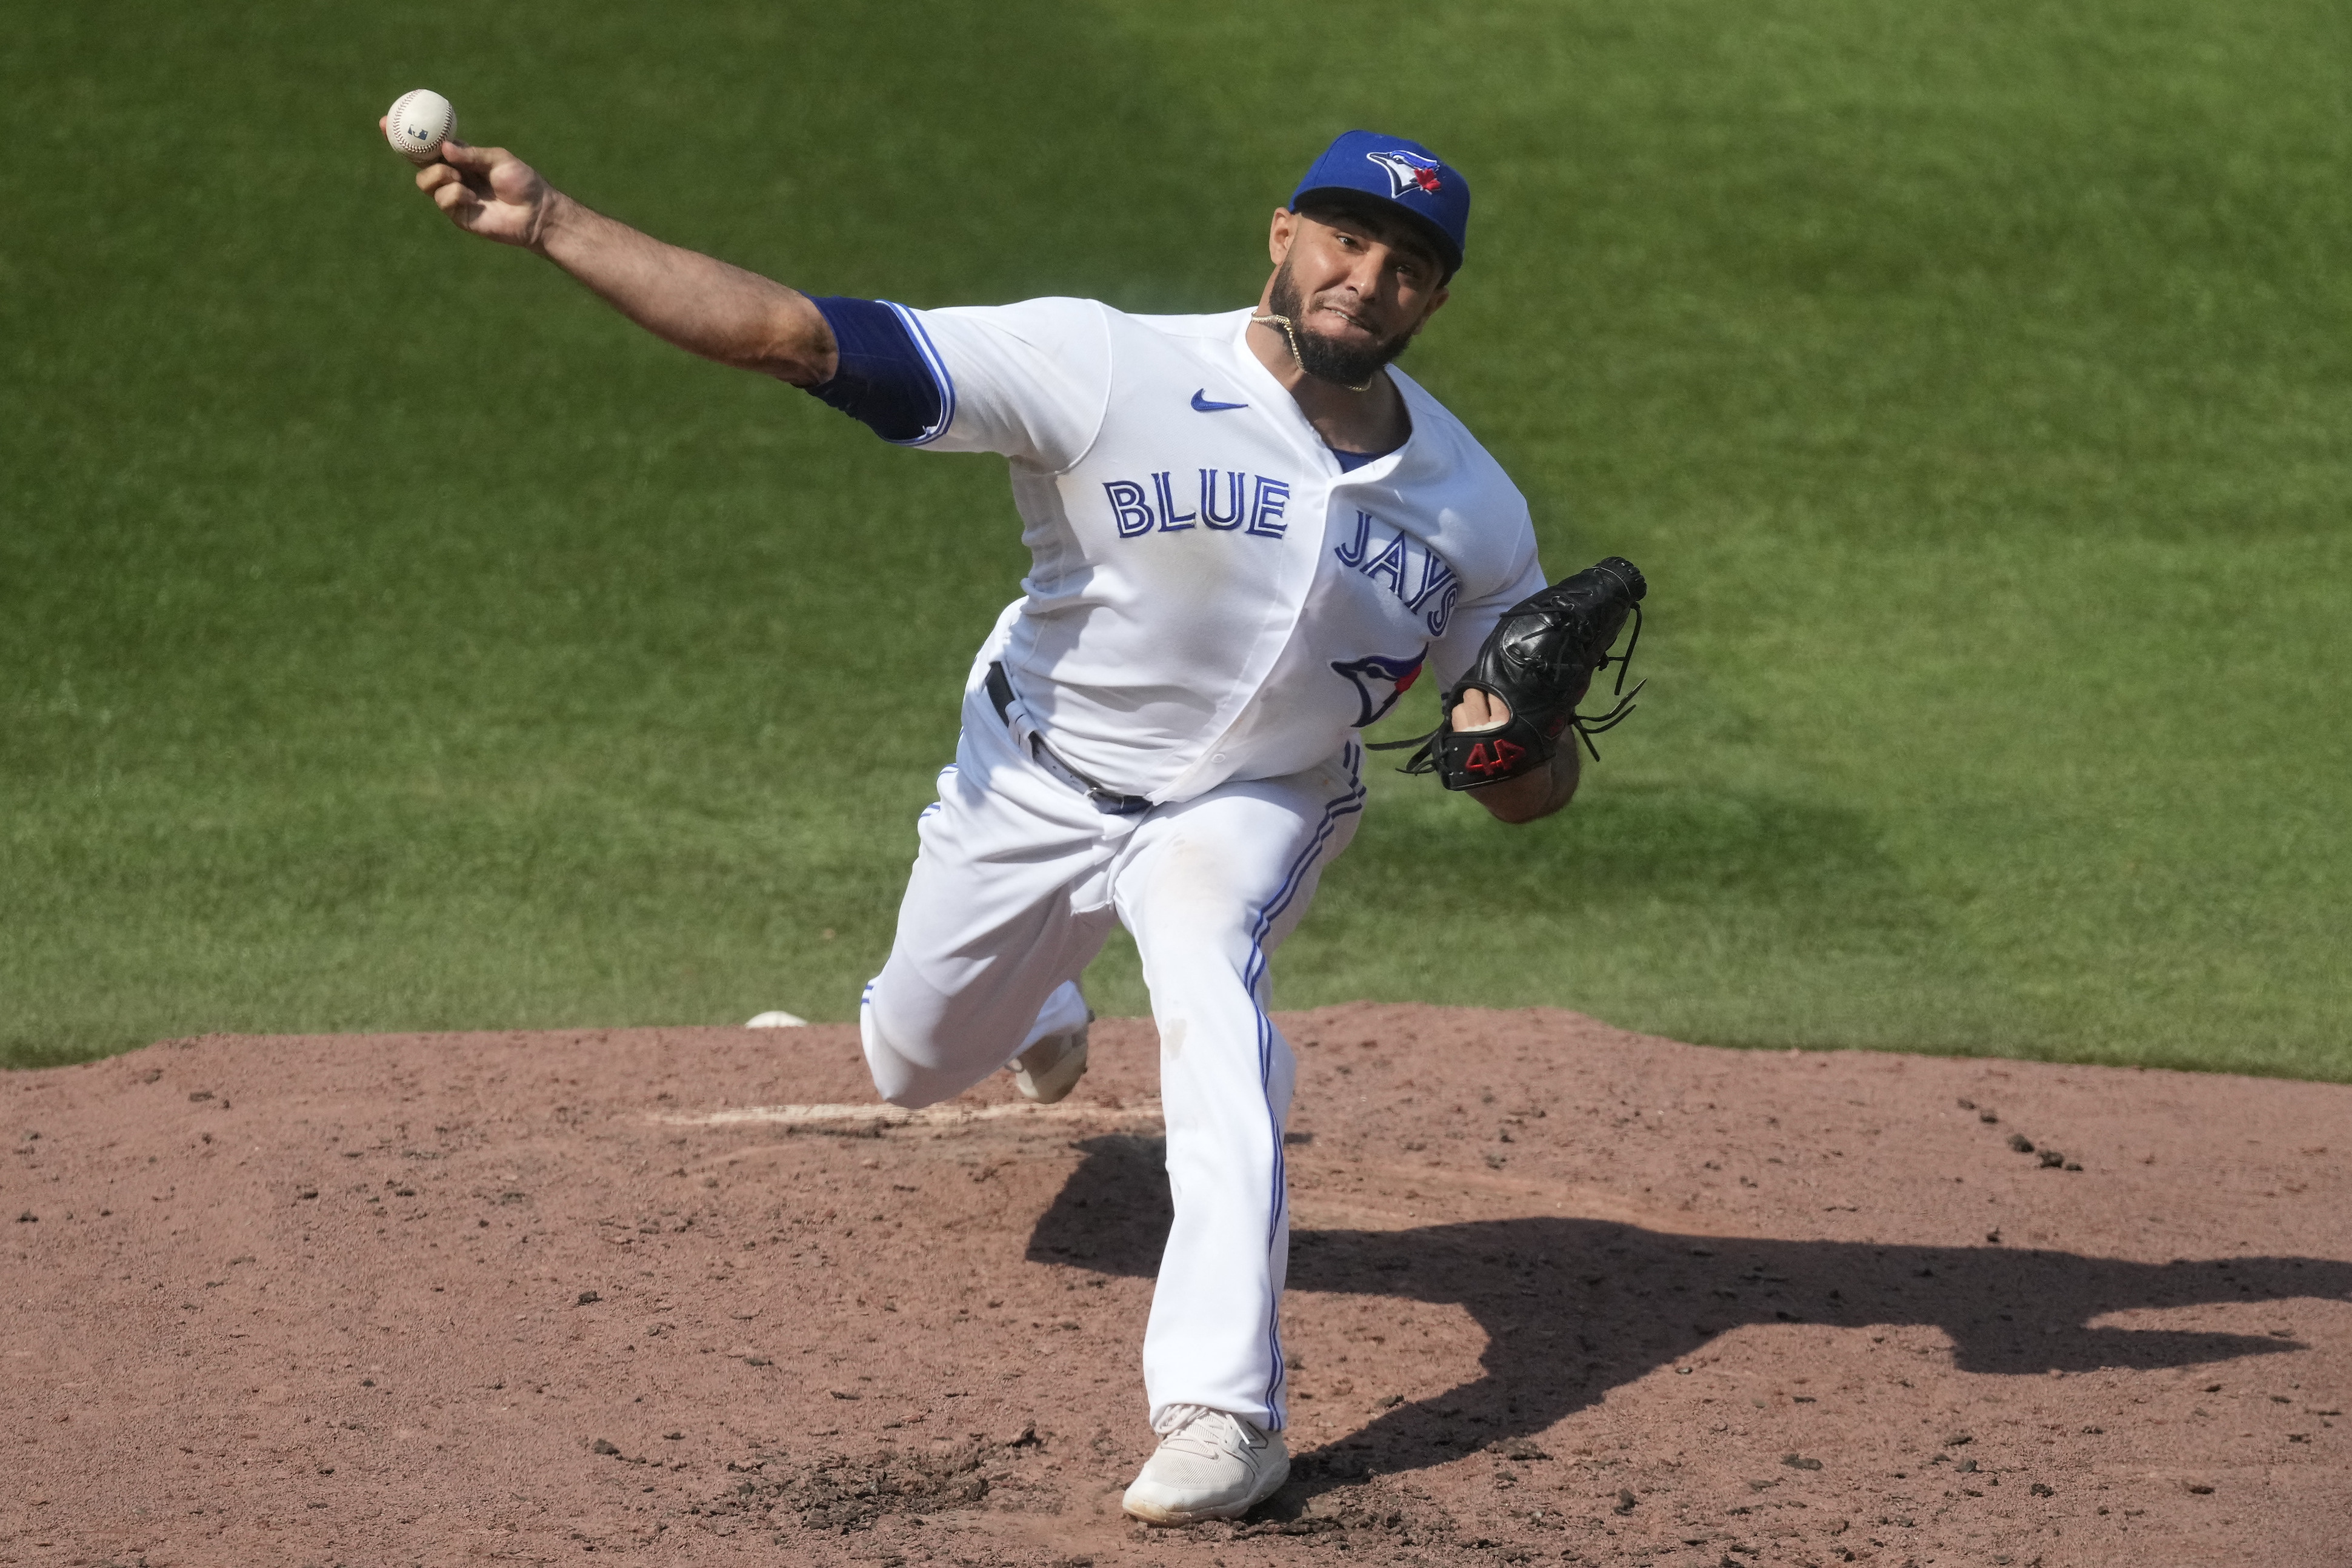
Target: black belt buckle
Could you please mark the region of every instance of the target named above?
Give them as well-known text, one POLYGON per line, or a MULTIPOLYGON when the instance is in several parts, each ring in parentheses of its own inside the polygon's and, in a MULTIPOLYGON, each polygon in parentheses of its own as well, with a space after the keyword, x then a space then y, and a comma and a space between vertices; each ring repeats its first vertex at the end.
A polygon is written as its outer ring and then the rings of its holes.
POLYGON ((1098 809, 1109 814, 1123 815, 1135 815, 1150 810, 1152 803, 1148 798, 1114 793, 1097 786, 1088 788, 1087 794, 1089 799, 1098 809))

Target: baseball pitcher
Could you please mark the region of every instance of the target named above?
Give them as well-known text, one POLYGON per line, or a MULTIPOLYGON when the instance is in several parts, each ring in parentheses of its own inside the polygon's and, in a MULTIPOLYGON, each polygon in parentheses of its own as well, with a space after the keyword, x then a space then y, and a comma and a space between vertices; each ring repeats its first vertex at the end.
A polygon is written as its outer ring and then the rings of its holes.
POLYGON ((1431 665, 1445 689, 1441 725, 1410 762, 1511 824, 1559 810, 1578 787, 1578 735, 1622 714, 1579 716, 1576 706, 1646 589, 1638 570, 1614 558, 1547 588, 1525 499, 1465 426, 1391 362, 1436 315, 1464 259, 1471 196, 1463 174, 1416 141, 1351 131, 1318 157, 1268 227, 1272 270, 1255 304, 1215 316, 1140 317, 1077 298, 936 310, 853 298, 814 298, 709 257, 666 245, 568 199, 508 151, 450 143, 417 183, 460 228, 545 256, 646 329, 692 352, 800 386, 896 444, 1004 457, 1032 567, 970 666, 956 755, 918 824, 919 847, 889 956, 860 1004, 863 1048, 879 1094, 908 1107, 945 1101, 1009 1066, 1022 1092, 1043 1103, 1066 1096, 1085 1071, 1088 1011, 1076 982, 1116 920, 1137 942, 1158 1028, 1173 1218, 1142 1351, 1151 1424, 1161 1440, 1124 1498, 1128 1512, 1160 1524, 1239 1516, 1277 1490, 1287 1473, 1280 1309, 1288 1243, 1283 1136, 1295 1077, 1292 1053, 1268 1012, 1268 964, 1355 831, 1364 801, 1360 737, 1431 665))

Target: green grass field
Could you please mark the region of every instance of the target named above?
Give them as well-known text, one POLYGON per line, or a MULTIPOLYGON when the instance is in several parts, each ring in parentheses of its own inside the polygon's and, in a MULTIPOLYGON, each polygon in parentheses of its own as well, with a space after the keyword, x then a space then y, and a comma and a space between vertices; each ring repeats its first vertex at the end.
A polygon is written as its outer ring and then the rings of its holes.
MULTIPOLYGON (((770 1006, 840 1019, 884 952, 919 810, 952 745, 957 675, 1024 564, 999 462, 896 452, 795 391, 701 364, 637 334, 549 267, 456 234, 412 190, 373 117, 420 83, 593 205, 801 287, 937 305, 1081 292, 1141 309, 1222 309, 1255 297, 1266 214, 1330 134, 1366 123, 1429 140, 1471 172, 1479 207, 1455 300, 1406 363, 1482 434, 1531 497, 1554 572, 1622 551, 1652 576, 1647 696, 1565 818, 1517 832, 1393 774, 1276 973, 1284 1006, 1360 998, 1566 1006, 1697 1041, 1968 1051, 2352 1079, 2346 948, 2352 581, 2352 10, 2293 0, 2249 15, 2179 0, 1924 7, 1882 0, 1351 6, 523 5, 426 21, 283 0, 209 14, 94 1, 18 15, 0 69, 0 1061, 56 1063, 186 1032, 730 1022, 770 1006)), ((1105 1011, 1142 1010, 1131 952, 1115 947, 1091 982, 1105 1011)))

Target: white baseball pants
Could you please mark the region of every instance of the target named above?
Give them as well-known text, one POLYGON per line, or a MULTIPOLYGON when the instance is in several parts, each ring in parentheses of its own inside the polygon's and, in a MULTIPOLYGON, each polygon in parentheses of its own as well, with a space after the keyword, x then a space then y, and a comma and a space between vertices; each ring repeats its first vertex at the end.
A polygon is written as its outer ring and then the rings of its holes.
POLYGON ((1307 908, 1322 869, 1351 839, 1364 800, 1356 742, 1319 767, 1279 779, 1228 783, 1192 800, 1124 816, 1108 812, 1041 767, 1009 733, 982 688, 990 651, 984 650, 968 684, 956 765, 941 772, 940 800, 920 815, 919 850, 888 961, 867 988, 860 1015, 866 1058, 883 1099, 912 1107, 945 1101, 999 1071, 1028 1043, 1084 1019, 1075 982, 1118 920, 1135 936, 1160 1037, 1161 1085, 1173 1218, 1145 1337, 1144 1380, 1155 1423, 1171 1405, 1204 1405, 1276 1429, 1285 1423, 1285 1377, 1277 1308, 1287 1263, 1287 1214, 1282 1138, 1294 1083, 1293 1052, 1269 1018, 1268 958, 1307 908))

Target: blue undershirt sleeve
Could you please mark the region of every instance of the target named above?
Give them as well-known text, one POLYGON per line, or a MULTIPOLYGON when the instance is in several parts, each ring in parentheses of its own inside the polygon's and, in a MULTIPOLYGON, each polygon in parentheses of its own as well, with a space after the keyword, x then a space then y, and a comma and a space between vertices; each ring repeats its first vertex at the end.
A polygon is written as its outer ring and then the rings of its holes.
POLYGON ((806 390, 833 407, 870 426, 882 439, 901 444, 923 444, 943 433, 949 403, 943 393, 940 372, 898 308, 882 302, 845 297, 824 297, 811 299, 832 329, 838 350, 838 366, 832 379, 806 390))

